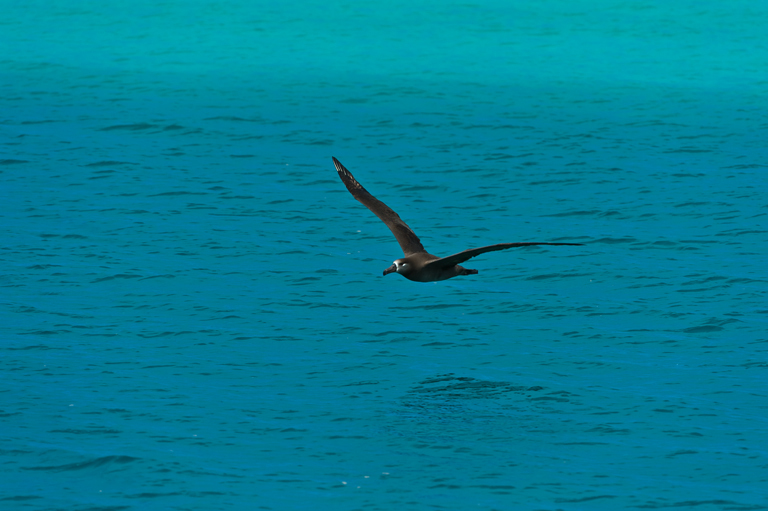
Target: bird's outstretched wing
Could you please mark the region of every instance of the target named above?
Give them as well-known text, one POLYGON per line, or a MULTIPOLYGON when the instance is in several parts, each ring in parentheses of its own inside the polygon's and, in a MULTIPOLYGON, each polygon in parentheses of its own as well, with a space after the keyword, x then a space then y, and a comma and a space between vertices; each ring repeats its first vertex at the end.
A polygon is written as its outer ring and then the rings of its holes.
POLYGON ((400 217, 393 210, 370 194, 338 160, 334 156, 333 161, 335 166, 341 179, 353 197, 363 204, 377 216, 380 220, 384 222, 394 235, 406 256, 425 251, 418 237, 400 217))
POLYGON ((483 253, 524 246, 539 245, 583 245, 578 243, 559 243, 537 242, 521 242, 517 243, 506 243, 496 244, 478 248, 470 249, 442 258, 430 262, 425 265, 425 269, 430 266, 451 267, 483 253))

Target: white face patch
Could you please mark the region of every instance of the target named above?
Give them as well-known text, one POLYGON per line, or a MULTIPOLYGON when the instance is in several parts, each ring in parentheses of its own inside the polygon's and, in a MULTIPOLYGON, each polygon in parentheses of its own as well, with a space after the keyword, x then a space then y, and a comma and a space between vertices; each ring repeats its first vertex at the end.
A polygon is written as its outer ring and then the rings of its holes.
POLYGON ((396 272, 401 273, 404 271, 408 270, 409 266, 406 262, 395 261, 394 263, 396 267, 396 272))

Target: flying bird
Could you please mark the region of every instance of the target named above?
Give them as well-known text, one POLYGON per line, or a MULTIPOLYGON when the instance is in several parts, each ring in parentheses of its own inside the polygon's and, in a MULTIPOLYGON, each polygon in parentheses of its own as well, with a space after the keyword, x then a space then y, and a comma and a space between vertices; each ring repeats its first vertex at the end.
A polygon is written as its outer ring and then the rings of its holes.
POLYGON ((428 253, 415 233, 393 210, 370 194, 337 159, 333 157, 335 167, 341 179, 352 196, 364 205, 387 225, 397 240, 403 251, 405 257, 395 260, 392 265, 383 271, 384 276, 390 273, 398 273, 410 280, 420 282, 440 281, 463 275, 477 274, 478 270, 464 268, 458 264, 483 253, 524 246, 539 245, 583 245, 578 243, 519 242, 515 243, 501 243, 467 250, 442 258, 428 253))

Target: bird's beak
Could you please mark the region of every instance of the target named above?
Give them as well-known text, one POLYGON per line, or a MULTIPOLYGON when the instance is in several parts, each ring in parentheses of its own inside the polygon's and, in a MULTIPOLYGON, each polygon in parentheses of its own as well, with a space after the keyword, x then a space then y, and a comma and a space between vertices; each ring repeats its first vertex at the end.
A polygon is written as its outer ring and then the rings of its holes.
POLYGON ((396 269, 396 265, 392 264, 394 265, 392 265, 383 271, 383 276, 385 276, 390 273, 396 272, 397 268, 396 269))

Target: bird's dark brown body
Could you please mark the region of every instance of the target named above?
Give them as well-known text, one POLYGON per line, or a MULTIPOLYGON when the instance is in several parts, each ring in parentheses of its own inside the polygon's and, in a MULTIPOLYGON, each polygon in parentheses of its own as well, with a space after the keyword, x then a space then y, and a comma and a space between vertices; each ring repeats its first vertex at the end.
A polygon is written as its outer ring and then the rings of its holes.
POLYGON ((461 275, 478 274, 477 270, 467 269, 459 265, 448 266, 434 265, 428 265, 428 263, 441 260, 440 258, 426 252, 422 252, 399 259, 383 272, 383 276, 389 273, 397 272, 410 280, 420 282, 428 282, 446 280, 461 275), (398 271, 398 264, 405 264, 405 269, 398 271))

